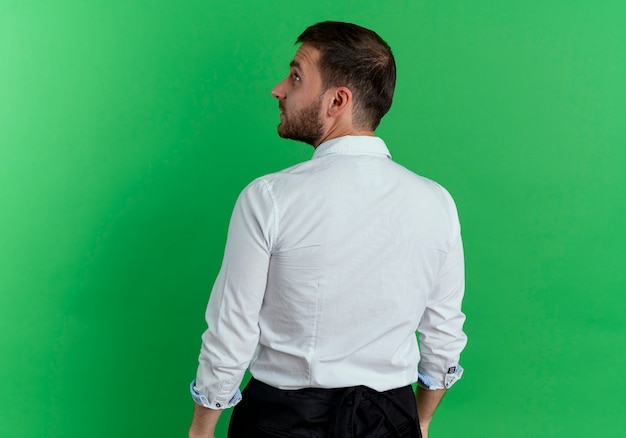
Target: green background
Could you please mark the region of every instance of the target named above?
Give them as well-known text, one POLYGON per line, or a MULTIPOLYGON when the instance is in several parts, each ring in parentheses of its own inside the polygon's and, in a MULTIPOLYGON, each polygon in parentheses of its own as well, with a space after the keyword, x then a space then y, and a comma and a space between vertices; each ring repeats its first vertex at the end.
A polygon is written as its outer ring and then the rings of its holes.
POLYGON ((626 1, 527 0, 425 1, 393 0, 291 2, 215 1, 0 1, 0 437, 185 436, 193 408, 187 386, 195 374, 206 301, 221 260, 228 219, 237 194, 253 178, 310 158, 312 148, 277 138, 278 107, 269 94, 272 86, 286 75, 296 36, 309 24, 326 19, 352 21, 377 30, 395 50, 399 73, 395 104, 377 132, 386 140, 397 162, 444 185, 455 196, 462 221, 467 258, 466 327, 470 341, 462 359, 467 374, 446 397, 432 425, 431 437, 616 437, 625 434, 626 385, 622 368, 626 341, 625 207, 626 191, 626 1))

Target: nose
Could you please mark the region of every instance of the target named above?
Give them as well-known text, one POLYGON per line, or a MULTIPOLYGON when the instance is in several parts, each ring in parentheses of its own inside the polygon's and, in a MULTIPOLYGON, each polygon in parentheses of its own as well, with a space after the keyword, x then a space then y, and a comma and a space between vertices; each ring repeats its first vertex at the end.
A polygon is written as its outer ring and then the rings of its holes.
POLYGON ((275 99, 279 100, 283 100, 286 96, 286 88, 285 83, 286 79, 284 79, 280 82, 272 89, 271 94, 275 99))

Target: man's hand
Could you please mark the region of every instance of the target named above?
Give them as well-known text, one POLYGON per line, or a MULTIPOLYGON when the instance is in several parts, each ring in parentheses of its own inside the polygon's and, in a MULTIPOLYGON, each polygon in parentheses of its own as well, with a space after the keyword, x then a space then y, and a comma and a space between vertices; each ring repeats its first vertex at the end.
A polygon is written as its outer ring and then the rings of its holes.
POLYGON ((220 415, 222 411, 208 408, 195 404, 193 417, 191 426, 189 430, 189 438, 215 438, 215 429, 220 415))

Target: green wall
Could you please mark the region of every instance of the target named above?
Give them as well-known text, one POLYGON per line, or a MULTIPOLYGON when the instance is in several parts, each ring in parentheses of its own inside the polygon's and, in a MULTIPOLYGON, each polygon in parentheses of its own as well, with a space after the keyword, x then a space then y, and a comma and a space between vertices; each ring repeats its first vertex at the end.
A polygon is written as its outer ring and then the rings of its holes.
POLYGON ((457 201, 463 226, 467 258, 466 326, 470 341, 462 359, 467 375, 447 396, 432 426, 432 437, 617 437, 625 432, 626 381, 621 370, 626 342, 625 206, 626 192, 626 1, 529 0, 422 1, 392 0, 292 2, 214 1, 0 1, 0 437, 185 436, 192 410, 187 384, 194 377, 205 305, 221 260, 228 218, 238 192, 253 178, 310 158, 310 147, 276 138, 278 111, 269 89, 286 74, 297 34, 311 23, 326 19, 353 21, 377 30, 394 47, 400 76, 394 106, 378 130, 400 163, 447 186, 457 201))

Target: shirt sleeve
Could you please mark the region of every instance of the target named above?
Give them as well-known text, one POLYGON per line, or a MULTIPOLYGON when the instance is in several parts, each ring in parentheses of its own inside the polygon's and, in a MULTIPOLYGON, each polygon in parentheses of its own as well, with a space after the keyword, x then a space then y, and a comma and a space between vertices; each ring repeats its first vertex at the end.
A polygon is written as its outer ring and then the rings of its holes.
POLYGON ((273 198, 266 181, 259 179, 249 185, 238 198, 230 222, 223 262, 210 296, 206 312, 207 329, 203 334, 198 370, 190 389, 195 402, 211 409, 224 409, 232 406, 241 400, 239 386, 256 349, 259 337, 259 314, 265 292, 271 250, 274 242, 277 223, 273 198))
POLYGON ((418 384, 428 389, 441 389, 448 388, 463 375, 463 369, 459 364, 460 354, 467 342, 467 338, 463 331, 465 316, 462 312, 461 307, 465 287, 464 274, 464 259, 462 242, 456 209, 451 197, 446 193, 454 225, 449 247, 438 275, 436 284, 429 297, 425 311, 419 326, 420 352, 421 357, 418 369, 418 384))

